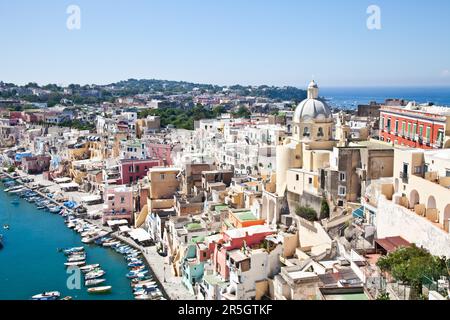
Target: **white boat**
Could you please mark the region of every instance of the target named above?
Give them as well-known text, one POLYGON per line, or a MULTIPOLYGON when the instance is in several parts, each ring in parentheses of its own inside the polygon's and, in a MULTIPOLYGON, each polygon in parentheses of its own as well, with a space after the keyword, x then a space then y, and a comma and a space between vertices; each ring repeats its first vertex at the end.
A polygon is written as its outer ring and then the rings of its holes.
POLYGON ((132 284, 132 287, 136 289, 138 288, 151 287, 157 285, 157 283, 156 282, 152 280, 147 280, 149 281, 146 281, 142 283, 132 284))
POLYGON ((100 264, 90 264, 92 265, 87 265, 80 268, 81 271, 84 272, 89 272, 95 270, 95 269, 100 267, 100 264))
POLYGON ((107 242, 103 243, 103 246, 106 247, 110 247, 112 246, 120 243, 120 241, 114 241, 112 242, 107 242))
POLYGON ((152 285, 156 284, 156 282, 150 279, 151 280, 148 280, 140 281, 136 283, 132 283, 131 286, 134 287, 138 287, 148 285, 152 285))
POLYGON ((97 271, 92 271, 86 274, 85 277, 86 280, 90 280, 102 277, 106 272, 102 270, 95 270, 97 271))
POLYGON ((85 265, 85 261, 80 261, 76 262, 67 262, 63 264, 67 267, 77 267, 85 265))
POLYGON ((88 293, 95 293, 93 294, 100 293, 107 293, 111 291, 112 287, 113 286, 101 286, 99 287, 89 288, 88 291, 88 293))
POLYGON ((100 284, 106 281, 106 279, 94 279, 90 280, 86 280, 85 282, 85 286, 92 286, 100 284))
POLYGON ((92 243, 93 239, 94 238, 90 238, 87 237, 83 238, 82 238, 81 242, 82 240, 82 242, 87 244, 92 243))
POLYGON ((150 295, 138 295, 140 296, 135 296, 135 299, 138 300, 153 300, 152 296, 150 295))
POLYGON ((72 256, 67 259, 67 262, 80 262, 86 260, 86 256, 84 255, 78 255, 76 256, 72 256))
POLYGON ((55 300, 59 298, 60 296, 60 292, 56 291, 51 291, 53 292, 46 292, 32 296, 32 300, 55 300))

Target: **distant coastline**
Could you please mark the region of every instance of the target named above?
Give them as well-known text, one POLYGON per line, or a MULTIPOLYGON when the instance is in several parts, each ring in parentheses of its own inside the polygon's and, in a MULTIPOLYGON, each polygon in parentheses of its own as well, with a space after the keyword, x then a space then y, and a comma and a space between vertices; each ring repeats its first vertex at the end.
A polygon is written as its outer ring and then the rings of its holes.
POLYGON ((322 88, 321 95, 326 99, 327 99, 330 105, 336 107, 345 107, 351 109, 355 108, 360 104, 367 104, 371 101, 382 102, 389 98, 395 98, 404 99, 410 101, 415 101, 418 103, 425 103, 432 102, 436 105, 446 106, 450 107, 450 87, 437 86, 433 87, 422 87, 336 87, 322 88))

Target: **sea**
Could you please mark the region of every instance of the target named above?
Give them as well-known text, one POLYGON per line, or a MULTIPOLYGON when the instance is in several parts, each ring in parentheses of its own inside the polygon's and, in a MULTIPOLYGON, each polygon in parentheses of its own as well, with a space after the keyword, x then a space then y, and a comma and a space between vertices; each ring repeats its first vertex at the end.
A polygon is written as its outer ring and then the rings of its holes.
POLYGON ((61 291, 61 297, 70 296, 75 300, 133 300, 133 295, 129 280, 125 276, 128 271, 126 262, 123 256, 110 249, 93 245, 82 244, 80 235, 66 226, 62 217, 42 210, 37 210, 35 206, 20 198, 4 192, 4 188, 0 186, 0 232, 3 236, 4 247, 0 251, 0 300, 29 300, 33 295, 48 291, 61 291), (88 293, 83 280, 80 287, 76 289, 77 283, 73 277, 73 273, 68 274, 64 264, 66 260, 65 255, 57 249, 84 246, 87 254, 87 264, 94 264, 99 263, 106 272, 104 277, 107 281, 100 285, 112 285, 112 293, 101 295, 93 295, 88 293), (19 199, 19 204, 11 204, 12 199, 19 199), (2 228, 6 224, 10 226, 9 231, 2 228))
POLYGON ((322 87, 320 89, 320 96, 325 98, 331 106, 344 109, 356 109, 359 104, 367 104, 372 101, 383 102, 387 99, 392 98, 404 99, 408 101, 415 101, 418 103, 433 103, 440 106, 446 106, 450 107, 450 87, 366 87, 351 87, 353 88, 343 87, 342 88, 336 87, 330 88, 322 87))

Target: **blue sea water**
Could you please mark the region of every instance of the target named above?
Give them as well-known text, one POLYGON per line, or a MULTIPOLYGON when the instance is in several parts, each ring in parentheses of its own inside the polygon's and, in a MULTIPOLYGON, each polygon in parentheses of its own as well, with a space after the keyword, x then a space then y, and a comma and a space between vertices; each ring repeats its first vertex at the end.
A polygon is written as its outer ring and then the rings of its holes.
POLYGON ((432 102, 437 105, 446 106, 450 106, 450 87, 374 87, 366 88, 362 87, 346 88, 327 88, 325 87, 320 89, 320 96, 325 97, 331 106, 351 109, 356 108, 358 104, 366 104, 372 101, 383 102, 387 99, 394 98, 404 99, 410 101, 415 101, 418 103, 425 103, 432 102))
POLYGON ((61 291, 61 297, 72 296, 74 300, 132 300, 133 296, 129 280, 124 276, 128 271, 125 259, 113 250, 94 245, 84 245, 81 241, 80 235, 74 231, 67 228, 62 217, 45 211, 37 210, 34 205, 20 199, 20 205, 14 205, 10 202, 17 197, 6 193, 0 187, 0 232, 4 237, 4 248, 0 250, 0 300, 27 300, 33 295, 46 291, 61 291), (82 280, 81 289, 77 290, 70 290, 66 284, 69 276, 64 265, 66 259, 63 253, 58 252, 58 248, 76 247, 85 246, 88 264, 99 263, 106 272, 104 277, 107 281, 103 285, 112 285, 112 293, 104 295, 92 295, 88 293, 82 280), (10 224, 10 230, 3 230, 3 224, 10 224))

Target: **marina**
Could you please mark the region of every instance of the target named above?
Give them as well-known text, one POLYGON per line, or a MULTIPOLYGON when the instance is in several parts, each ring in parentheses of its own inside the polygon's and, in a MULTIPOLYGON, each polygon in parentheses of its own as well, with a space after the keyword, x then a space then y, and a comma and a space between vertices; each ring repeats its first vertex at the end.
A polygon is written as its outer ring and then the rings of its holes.
MULTIPOLYGON (((155 283, 141 260, 137 263, 133 260, 139 257, 140 251, 112 237, 108 236, 110 232, 102 229, 86 220, 78 218, 76 212, 76 203, 65 201, 62 205, 52 198, 53 194, 47 194, 25 185, 19 185, 10 177, 2 176, 2 182, 6 188, 0 193, 0 202, 2 206, 0 218, 8 228, 8 245, 18 246, 17 250, 2 250, 0 257, 0 286, 11 286, 12 279, 24 279, 18 284, 14 284, 18 290, 12 294, 0 293, 0 299, 12 300, 10 299, 56 300, 63 296, 63 300, 79 299, 86 300, 92 299, 129 300, 133 299, 142 300, 164 299, 164 295, 155 283), (131 287, 130 279, 138 281, 152 281, 151 287, 131 287), (71 282, 72 269, 80 267, 83 280, 79 279, 71 282), (27 262, 30 256, 37 255, 33 260, 46 262, 32 264, 32 273, 27 262), (38 248, 30 254, 27 243, 32 243, 38 248), (8 268, 8 265, 19 265, 19 268, 8 268), (34 277, 33 274, 42 274, 46 277, 34 277), (12 233, 9 229, 9 225, 15 225, 12 233), (60 291, 44 291, 50 288, 60 291), (39 289, 44 293, 38 295, 39 289), (28 274, 23 274, 27 268, 28 274), (67 249, 60 249, 61 245, 67 249)), ((4 244, 0 237, 0 248, 4 244)))

